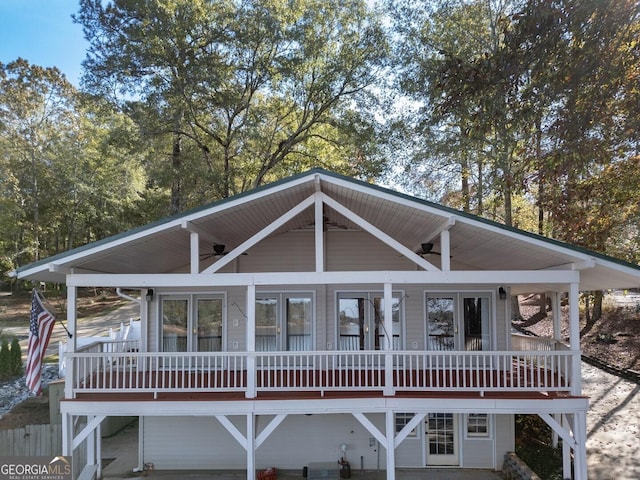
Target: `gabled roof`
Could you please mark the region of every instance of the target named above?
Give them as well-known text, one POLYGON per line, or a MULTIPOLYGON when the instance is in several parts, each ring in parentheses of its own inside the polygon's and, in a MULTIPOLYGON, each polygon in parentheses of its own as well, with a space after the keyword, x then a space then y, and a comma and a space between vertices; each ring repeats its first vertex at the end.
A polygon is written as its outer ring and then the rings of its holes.
MULTIPOLYGON (((585 268, 581 274, 581 290, 640 287, 640 266, 497 223, 434 203, 320 169, 313 170, 134 229, 18 268, 16 274, 19 278, 63 283, 69 270, 111 273, 167 273, 183 271, 189 263, 190 238, 189 230, 200 231, 200 251, 209 251, 213 243, 223 244, 230 248, 236 247, 319 190, 413 251, 426 241, 438 241, 437 233, 447 224, 450 232, 452 270, 533 270, 585 268)), ((286 231, 310 228, 314 223, 314 209, 309 207, 270 234, 275 235, 286 231)), ((324 215, 327 225, 347 229, 361 229, 341 213, 325 206, 324 215)))

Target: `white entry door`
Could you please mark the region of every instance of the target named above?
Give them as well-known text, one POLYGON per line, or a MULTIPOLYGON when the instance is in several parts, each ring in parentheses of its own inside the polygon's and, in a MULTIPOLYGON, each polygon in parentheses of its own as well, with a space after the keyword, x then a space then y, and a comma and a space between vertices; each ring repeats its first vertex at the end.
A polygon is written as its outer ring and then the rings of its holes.
POLYGON ((426 466, 454 466, 459 465, 458 444, 457 419, 457 414, 447 413, 429 413, 425 420, 426 466))

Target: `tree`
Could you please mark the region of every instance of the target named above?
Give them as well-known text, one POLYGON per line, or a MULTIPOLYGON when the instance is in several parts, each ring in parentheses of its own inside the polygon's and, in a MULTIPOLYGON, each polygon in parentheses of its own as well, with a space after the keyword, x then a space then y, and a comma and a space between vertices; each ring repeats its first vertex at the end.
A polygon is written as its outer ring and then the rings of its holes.
POLYGON ((5 174, 0 179, 0 223, 3 227, 0 243, 1 252, 14 267, 129 228, 136 219, 132 212, 146 181, 137 150, 135 129, 123 116, 109 111, 88 97, 83 98, 65 79, 59 71, 31 65, 25 60, 20 59, 7 65, 0 65, 0 166, 5 174))
MULTIPOLYGON (((361 0, 349 0, 336 7, 317 0, 299 0, 285 4, 269 0, 236 3, 201 0, 168 0, 163 2, 82 0, 76 20, 81 23, 91 44, 85 66, 84 85, 94 93, 113 93, 112 98, 135 119, 150 137, 160 138, 170 162, 171 210, 175 212, 185 208, 189 174, 197 175, 196 190, 209 192, 209 199, 226 197, 298 170, 298 166, 319 162, 325 152, 346 140, 355 146, 361 138, 358 133, 340 129, 353 110, 354 103, 374 81, 385 56, 386 45, 378 19, 361 0)), ((379 163, 373 162, 366 170, 369 176, 379 173, 379 163)))
POLYGON ((12 238, 14 253, 19 259, 26 257, 30 260, 37 260, 41 257, 42 243, 46 239, 51 223, 51 206, 54 200, 53 180, 50 167, 58 146, 64 139, 64 130, 73 124, 73 88, 57 69, 46 69, 30 65, 23 58, 6 65, 0 64, 0 131, 3 145, 1 161, 3 169, 8 173, 2 184, 3 203, 8 207, 3 220, 4 225, 12 225, 6 237, 12 238))
POLYGON ((460 182, 456 189, 460 192, 462 208, 478 214, 497 217, 509 226, 513 224, 513 197, 523 192, 524 164, 518 162, 518 152, 531 123, 522 96, 524 78, 514 66, 516 61, 504 42, 509 13, 516 7, 514 2, 498 1, 444 2, 391 2, 396 31, 403 39, 398 55, 400 72, 400 86, 403 92, 423 105, 413 123, 422 133, 424 147, 418 153, 421 162, 425 160, 435 167, 428 171, 441 170, 438 165, 456 165, 455 173, 460 182), (499 200, 496 193, 502 198, 489 211, 485 202, 489 199, 499 200))

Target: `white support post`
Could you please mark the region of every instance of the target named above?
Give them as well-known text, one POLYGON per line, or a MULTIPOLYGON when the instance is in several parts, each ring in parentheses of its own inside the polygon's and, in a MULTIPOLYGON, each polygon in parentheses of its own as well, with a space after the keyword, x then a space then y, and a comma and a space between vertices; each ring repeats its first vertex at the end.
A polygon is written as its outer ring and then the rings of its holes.
POLYGON ((190 232, 190 266, 191 264, 190 270, 191 274, 199 274, 199 234, 196 232, 190 232))
POLYGON ((561 321, 562 317, 561 306, 561 296, 560 292, 552 292, 552 306, 553 328, 553 338, 556 340, 562 340, 562 326, 561 321))
MULTIPOLYGON (((563 479, 570 479, 572 474, 571 471, 571 447, 566 441, 562 441, 562 451, 563 473, 563 479)), ((565 414, 561 414, 561 421, 563 428, 569 430, 569 423, 567 418, 565 414)))
MULTIPOLYGON (((75 353, 77 342, 77 330, 76 326, 77 312, 77 287, 73 287, 67 286, 67 327, 72 336, 67 343, 67 353, 75 353)), ((75 375, 74 360, 67 359, 65 369, 65 399, 73 399, 73 384, 75 380, 75 375)))
POLYGON ((324 263, 324 227, 322 194, 319 190, 315 195, 315 207, 314 205, 315 213, 315 272, 323 272, 325 267, 324 263))
POLYGON ((248 413, 246 419, 247 428, 246 429, 246 437, 247 447, 246 451, 247 459, 247 480, 255 480, 256 475, 255 452, 255 419, 253 413, 248 413))
POLYGON ((385 350, 385 378, 384 395, 389 396, 394 395, 393 378, 393 357, 392 353, 393 347, 393 324, 392 317, 393 313, 392 308, 393 299, 392 288, 392 284, 388 282, 384 284, 383 300, 383 321, 382 325, 383 329, 383 350, 385 350))
POLYGON ((255 398, 257 392, 256 385, 256 364, 255 349, 256 313, 255 307, 256 299, 256 289, 255 285, 247 285, 247 317, 246 334, 247 356, 247 382, 245 396, 247 398, 255 398))
POLYGON ((63 412, 61 413, 62 421, 62 456, 68 456, 72 455, 72 436, 73 430, 72 426, 73 419, 72 415, 63 412))
MULTIPOLYGON (((94 465, 96 462, 96 431, 95 429, 87 436, 86 441, 86 465, 94 465)), ((95 417, 90 415, 87 418, 87 424, 91 423, 95 417)))
POLYGON ((394 412, 390 410, 386 412, 386 440, 385 444, 386 450, 386 480, 395 480, 395 423, 394 412))
POLYGON ((97 470, 97 478, 100 479, 102 478, 102 449, 101 422, 96 428, 95 433, 96 431, 96 438, 97 470))
POLYGON ((587 480, 587 467, 586 444, 587 431, 586 422, 586 412, 581 411, 574 414, 574 438, 576 442, 576 448, 574 452, 574 468, 575 480, 587 480))
MULTIPOLYGON (((554 449, 557 448, 558 444, 559 437, 557 432, 553 429, 552 430, 552 446, 554 449)), ((557 422, 562 425, 561 418, 561 414, 552 414, 552 418, 557 422)))
POLYGON ((138 471, 142 471, 144 464, 144 439, 145 431, 144 433, 145 426, 144 424, 145 416, 139 416, 138 419, 138 466, 137 464, 138 471))
POLYGON ((571 283, 569 286, 569 312, 570 334, 570 348, 572 352, 571 392, 575 396, 581 395, 581 360, 580 337, 579 312, 579 283, 571 283))
POLYGON ((444 273, 450 271, 450 231, 447 229, 442 231, 440 235, 441 245, 441 269, 444 273))

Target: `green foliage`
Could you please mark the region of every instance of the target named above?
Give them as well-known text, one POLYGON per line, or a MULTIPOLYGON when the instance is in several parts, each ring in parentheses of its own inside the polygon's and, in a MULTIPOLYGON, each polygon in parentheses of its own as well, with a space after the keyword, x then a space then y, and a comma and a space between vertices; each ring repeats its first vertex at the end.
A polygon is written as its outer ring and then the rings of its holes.
POLYGON ((318 0, 298 0, 286 3, 271 0, 236 3, 184 0, 165 2, 83 0, 76 21, 82 24, 91 43, 84 81, 93 94, 108 96, 130 114, 158 154, 151 160, 155 184, 169 191, 171 214, 198 204, 225 197, 319 164, 369 178, 380 174, 380 158, 372 154, 371 117, 355 111, 353 107, 371 104, 368 90, 384 62, 387 49, 379 17, 361 0, 342 2, 339 8, 318 0), (349 128, 351 118, 357 118, 363 129, 349 128))
POLYGON ((6 65, 0 64, 0 167, 6 174, 0 180, 0 225, 1 229, 0 250, 4 264, 15 267, 112 234, 134 226, 129 217, 147 180, 141 163, 135 127, 127 117, 108 109, 103 102, 81 96, 57 69, 47 69, 31 65, 23 59, 6 65))
POLYGON ((2 338, 0 342, 0 380, 6 380, 12 376, 12 371, 11 356, 9 344, 8 340, 6 338, 2 338))
POLYGON ((563 480, 562 457, 562 452, 561 447, 555 448, 551 446, 552 439, 550 427, 536 415, 515 415, 516 429, 516 436, 518 443, 516 446, 516 452, 522 461, 526 464, 541 478, 551 480, 563 480))
POLYGON ((22 360, 22 353, 18 338, 13 336, 10 346, 10 371, 12 376, 18 376, 22 375, 24 368, 22 360))
POLYGON ((405 149, 397 170, 407 189, 426 196, 425 187, 439 192, 440 199, 464 210, 638 262, 637 226, 640 209, 637 195, 640 172, 632 167, 639 150, 640 91, 637 87, 640 73, 640 6, 637 2, 586 0, 531 0, 506 2, 449 0, 415 2, 408 1, 388 1, 393 31, 397 39, 394 59, 400 91, 417 105, 397 122, 399 135, 389 137, 396 149, 405 149))

